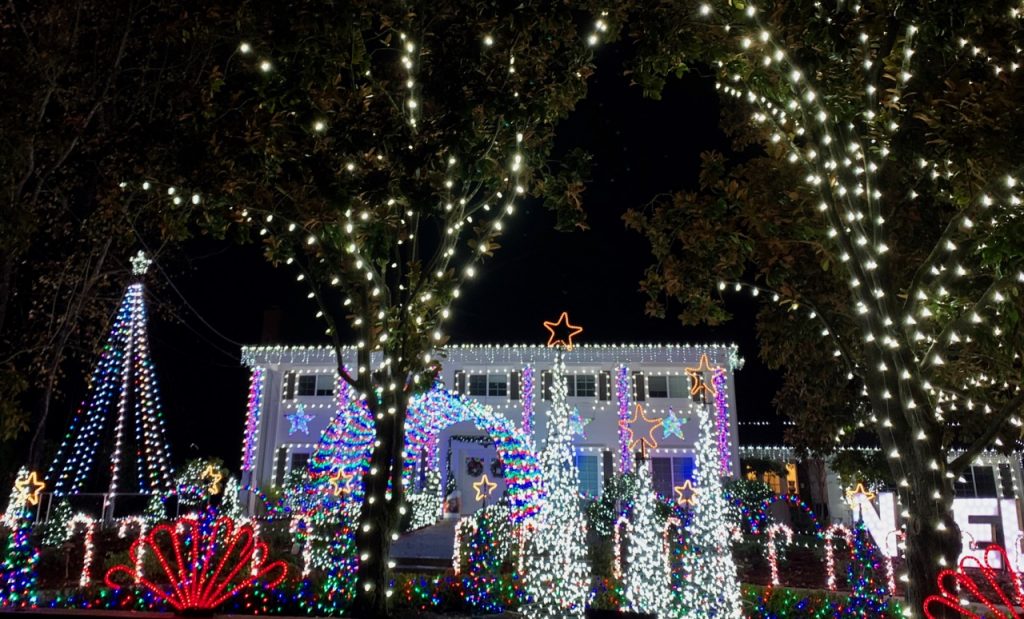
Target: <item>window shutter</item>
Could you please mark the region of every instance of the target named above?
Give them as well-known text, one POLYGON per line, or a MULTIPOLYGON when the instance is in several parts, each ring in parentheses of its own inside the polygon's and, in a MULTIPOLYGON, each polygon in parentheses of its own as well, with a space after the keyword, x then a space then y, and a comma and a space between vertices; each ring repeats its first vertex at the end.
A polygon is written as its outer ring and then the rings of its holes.
POLYGON ((285 374, 285 381, 283 393, 283 400, 291 400, 295 399, 296 372, 290 371, 285 374))
POLYGON ((455 373, 455 389, 457 394, 464 395, 466 394, 466 376, 465 372, 460 370, 455 373))
MULTIPOLYGON (((614 479, 614 469, 613 452, 609 450, 604 450, 602 453, 602 458, 603 478, 604 484, 607 484, 614 479)), ((603 488, 601 488, 601 492, 603 493, 603 488)))
POLYGON ((640 372, 633 372, 634 384, 634 397, 635 401, 645 401, 646 397, 646 387, 644 374, 640 372))
POLYGON ((552 395, 553 375, 551 371, 546 370, 542 373, 543 387, 543 398, 546 402, 552 400, 552 395))
POLYGON ((601 401, 607 401, 611 399, 611 371, 601 371, 598 375, 598 399, 601 401))
POLYGON ((520 381, 521 371, 512 371, 509 377, 508 394, 509 400, 520 400, 520 381))

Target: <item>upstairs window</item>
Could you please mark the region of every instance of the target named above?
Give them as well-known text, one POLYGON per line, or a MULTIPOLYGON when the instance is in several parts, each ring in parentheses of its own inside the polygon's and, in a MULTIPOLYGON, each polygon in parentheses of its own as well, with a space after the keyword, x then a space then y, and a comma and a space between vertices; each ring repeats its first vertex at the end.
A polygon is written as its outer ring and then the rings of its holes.
POLYGON ((647 380, 648 395, 652 398, 684 398, 689 396, 689 392, 686 377, 679 375, 668 376, 660 375, 648 375, 647 380))
POLYGON ((330 396, 334 395, 335 389, 335 380, 333 376, 329 374, 309 374, 298 376, 296 395, 301 396, 330 396))
POLYGON ((317 379, 316 375, 301 375, 298 377, 297 388, 297 396, 314 396, 316 392, 317 379))
POLYGON ((570 375, 566 376, 567 390, 568 397, 596 397, 596 377, 593 375, 581 374, 579 375, 570 375))
POLYGON ((468 392, 470 396, 485 397, 504 397, 508 395, 508 377, 504 374, 473 374, 469 376, 469 387, 468 392))

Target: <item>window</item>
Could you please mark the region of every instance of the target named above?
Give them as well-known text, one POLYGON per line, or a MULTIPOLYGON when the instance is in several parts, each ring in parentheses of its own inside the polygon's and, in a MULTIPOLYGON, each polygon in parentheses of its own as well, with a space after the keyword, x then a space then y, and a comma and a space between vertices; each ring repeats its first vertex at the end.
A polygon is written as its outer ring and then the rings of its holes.
POLYGON ((290 461, 290 471, 301 470, 305 469, 309 460, 310 454, 306 453, 292 453, 290 461))
POLYGON ((596 379, 594 375, 567 375, 566 378, 568 397, 595 397, 596 393, 596 379))
POLYGON ((329 374, 318 374, 316 377, 316 396, 333 396, 335 392, 335 380, 333 375, 329 374))
POLYGON ((692 457, 652 457, 651 462, 653 483, 656 493, 663 498, 674 502, 676 498, 674 488, 683 485, 685 481, 693 479, 694 461, 692 457))
POLYGON ((1015 497, 1012 474, 1010 466, 1005 463, 1000 463, 998 466, 999 481, 1002 497, 1011 498, 1015 497))
POLYGON ((686 382, 685 377, 681 375, 674 375, 672 376, 647 376, 648 394, 651 398, 685 398, 690 394, 686 382))
POLYGON ((997 496, 994 469, 990 466, 973 466, 964 472, 961 478, 957 480, 954 487, 956 496, 975 498, 993 498, 997 496))
POLYGON ((316 392, 317 379, 316 375, 301 375, 298 377, 297 396, 313 396, 316 392))
POLYGON ((335 389, 335 378, 330 374, 322 374, 316 374, 302 375, 298 376, 297 387, 297 396, 330 396, 334 395, 335 389))
POLYGON ((576 465, 578 469, 579 477, 579 490, 582 495, 589 498, 596 498, 600 496, 600 480, 598 468, 599 464, 597 455, 588 455, 576 454, 576 465))
POLYGON ((469 376, 469 395, 481 397, 492 397, 507 396, 508 392, 508 380, 506 375, 502 374, 474 374, 469 376))

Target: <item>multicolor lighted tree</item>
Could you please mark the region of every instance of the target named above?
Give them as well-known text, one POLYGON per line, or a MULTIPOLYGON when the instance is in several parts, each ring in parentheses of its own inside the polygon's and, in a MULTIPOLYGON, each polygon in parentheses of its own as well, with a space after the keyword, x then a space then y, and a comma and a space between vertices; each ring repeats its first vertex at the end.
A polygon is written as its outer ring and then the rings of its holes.
POLYGON ((30 539, 35 507, 39 501, 39 494, 43 488, 43 484, 37 481, 35 472, 30 473, 23 467, 17 476, 11 496, 11 512, 14 519, 5 523, 11 530, 0 566, 0 607, 6 608, 25 609, 34 607, 36 603, 36 566, 39 554, 37 549, 31 545, 30 539))
POLYGON ((571 346, 571 339, 557 350, 553 368, 551 411, 547 417, 547 442, 541 454, 541 464, 547 496, 536 519, 535 529, 528 537, 524 577, 531 602, 523 609, 528 617, 582 617, 585 611, 590 587, 590 567, 587 560, 586 523, 580 504, 579 478, 569 422, 570 408, 566 400, 568 391, 565 376, 564 348, 571 346))
POLYGON ((387 615, 390 545, 407 507, 402 479, 405 423, 410 396, 432 387, 436 364, 430 352, 445 342, 444 327, 464 283, 476 275, 482 260, 494 252, 507 219, 517 211, 516 199, 532 191, 549 193, 550 204, 572 204, 583 187, 575 169, 537 184, 537 176, 562 171, 546 164, 556 122, 584 95, 594 45, 612 35, 614 5, 599 3, 500 2, 347 0, 331 8, 345 19, 324 19, 320 11, 274 3, 252 3, 236 16, 241 32, 232 50, 224 50, 219 67, 233 67, 212 77, 207 109, 196 118, 217 120, 202 127, 203 143, 213 144, 202 178, 196 178, 211 225, 221 232, 235 225, 261 240, 269 261, 296 269, 337 352, 338 374, 368 406, 374 436, 367 471, 359 484, 365 492, 355 538, 359 549, 359 605, 366 616, 387 615), (358 353, 344 359, 343 342, 357 343, 358 353))
POLYGON ((145 289, 141 280, 151 261, 140 252, 132 260, 132 271, 137 281, 128 286, 96 367, 90 380, 88 397, 75 415, 47 475, 55 495, 71 495, 87 492, 102 492, 108 496, 104 509, 108 515, 113 513, 114 502, 118 492, 165 493, 171 489, 173 473, 170 464, 164 422, 148 340, 145 289))
POLYGON ((737 2, 709 0, 686 10, 670 4, 643 13, 638 81, 655 91, 681 63, 698 59, 716 67, 719 93, 738 104, 726 106, 725 127, 742 151, 757 143, 763 154, 734 165, 717 152, 704 155, 700 193, 680 193, 629 216, 629 223, 651 238, 657 264, 648 271, 644 286, 655 298, 651 310, 658 312, 665 297, 680 301, 686 322, 719 322, 728 316, 715 291, 748 291, 762 305, 758 320, 762 357, 786 372, 778 407, 798 422, 788 434, 810 448, 827 452, 864 428, 875 432, 897 490, 907 531, 905 564, 910 605, 918 609, 933 588, 938 570, 956 560, 962 546, 951 513, 954 482, 984 449, 1006 447, 1019 438, 1024 404, 1019 355, 1024 348, 1024 251, 1018 127, 1022 124, 1024 15, 1018 2, 876 3, 850 2, 737 2))

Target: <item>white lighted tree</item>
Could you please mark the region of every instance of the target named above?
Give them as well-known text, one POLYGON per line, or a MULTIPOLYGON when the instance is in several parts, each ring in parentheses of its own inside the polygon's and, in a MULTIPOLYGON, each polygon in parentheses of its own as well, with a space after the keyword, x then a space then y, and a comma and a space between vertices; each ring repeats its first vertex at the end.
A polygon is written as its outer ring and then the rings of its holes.
POLYGON ((571 432, 568 421, 571 410, 567 403, 567 385, 563 352, 559 348, 552 371, 552 406, 547 419, 547 438, 540 457, 547 498, 542 506, 536 519, 534 530, 529 536, 525 566, 525 583, 532 602, 523 609, 527 616, 539 618, 560 617, 583 617, 590 588, 591 572, 586 550, 586 523, 580 503, 579 478, 571 432))

